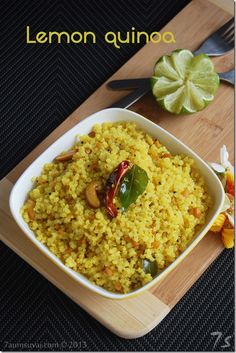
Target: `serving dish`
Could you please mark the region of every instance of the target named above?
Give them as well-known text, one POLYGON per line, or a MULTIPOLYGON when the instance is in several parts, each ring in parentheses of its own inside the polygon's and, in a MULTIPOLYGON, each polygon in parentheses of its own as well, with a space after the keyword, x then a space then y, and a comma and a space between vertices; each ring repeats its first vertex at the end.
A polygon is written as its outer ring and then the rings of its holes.
POLYGON ((137 113, 123 109, 117 108, 113 108, 100 111, 85 119, 63 135, 39 156, 24 172, 20 177, 13 188, 10 197, 10 207, 12 215, 17 223, 31 241, 62 270, 70 276, 76 281, 96 293, 112 299, 124 299, 140 293, 154 285, 164 277, 168 273, 191 251, 207 232, 211 226, 221 209, 224 199, 224 190, 218 178, 207 164, 200 157, 172 135, 157 125, 137 113), (21 215, 20 210, 27 197, 27 194, 32 187, 32 177, 39 175, 44 164, 53 160, 62 151, 70 148, 74 143, 77 134, 83 135, 89 133, 93 125, 97 123, 123 121, 135 121, 138 126, 157 139, 169 149, 172 154, 184 154, 189 156, 195 160, 198 169, 205 179, 208 189, 213 201, 213 205, 208 213, 205 225, 199 230, 194 239, 185 251, 170 265, 151 281, 142 287, 132 292, 125 294, 112 293, 91 283, 88 279, 67 267, 41 243, 37 239, 23 219, 21 215))

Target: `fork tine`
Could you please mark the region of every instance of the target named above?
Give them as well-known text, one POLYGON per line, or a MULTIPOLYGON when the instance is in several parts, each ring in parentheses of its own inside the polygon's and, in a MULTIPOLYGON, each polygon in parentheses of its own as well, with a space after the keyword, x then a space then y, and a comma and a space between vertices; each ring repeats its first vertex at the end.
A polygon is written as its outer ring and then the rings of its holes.
POLYGON ((223 33, 223 36, 227 36, 229 32, 235 31, 234 30, 234 26, 231 26, 227 29, 228 30, 223 33))
POLYGON ((234 29, 230 30, 227 34, 225 34, 221 37, 224 38, 226 40, 228 40, 228 38, 234 36, 234 29))
POLYGON ((194 53, 197 55, 200 53, 204 52, 208 54, 210 56, 217 56, 222 55, 229 51, 233 49, 234 45, 234 17, 232 17, 232 18, 215 32, 214 32, 207 38, 205 40, 202 44, 194 53))
POLYGON ((234 39, 234 32, 233 32, 228 35, 224 37, 225 41, 227 42, 231 40, 232 39, 234 39))
POLYGON ((224 33, 225 33, 230 26, 234 23, 234 19, 233 17, 221 27, 214 33, 220 35, 224 33))
POLYGON ((230 36, 228 39, 227 37, 227 42, 229 43, 234 42, 234 35, 230 36))
POLYGON ((223 36, 227 36, 229 32, 235 31, 234 30, 234 22, 232 25, 228 27, 228 29, 221 35, 223 36))

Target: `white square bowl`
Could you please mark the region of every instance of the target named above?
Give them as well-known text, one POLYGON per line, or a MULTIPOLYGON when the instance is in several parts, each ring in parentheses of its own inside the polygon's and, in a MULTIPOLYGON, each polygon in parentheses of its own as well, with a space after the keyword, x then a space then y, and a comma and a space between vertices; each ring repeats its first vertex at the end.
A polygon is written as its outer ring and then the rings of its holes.
POLYGON ((38 248, 42 252, 51 259, 51 261, 80 284, 99 294, 112 299, 120 299, 127 298, 140 293, 154 285, 168 273, 191 251, 207 232, 220 212, 224 199, 224 191, 221 183, 218 178, 208 165, 195 153, 179 140, 162 128, 137 113, 125 109, 115 108, 109 108, 93 114, 79 123, 63 135, 43 152, 24 172, 17 181, 12 190, 10 196, 10 209, 15 220, 20 227, 27 236, 38 248), (116 122, 119 121, 133 121, 142 129, 158 140, 163 144, 174 154, 184 154, 189 156, 194 159, 200 172, 205 179, 209 193, 213 200, 213 207, 209 210, 205 224, 185 251, 171 264, 154 279, 142 287, 134 291, 127 294, 120 294, 111 292, 91 283, 87 278, 65 266, 48 248, 38 241, 33 232, 28 226, 20 214, 20 210, 26 199, 29 191, 32 189, 32 177, 40 174, 44 164, 52 161, 59 154, 64 150, 69 149, 75 142, 76 134, 84 135, 89 133, 93 125, 97 123, 110 122, 116 122))

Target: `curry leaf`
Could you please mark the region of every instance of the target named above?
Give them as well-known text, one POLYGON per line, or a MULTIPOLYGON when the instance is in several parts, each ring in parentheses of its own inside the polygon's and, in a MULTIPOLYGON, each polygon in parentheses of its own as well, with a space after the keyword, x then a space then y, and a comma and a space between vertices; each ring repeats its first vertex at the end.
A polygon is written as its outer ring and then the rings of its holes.
POLYGON ((120 192, 119 191, 121 201, 122 211, 126 211, 131 204, 135 202, 140 195, 144 192, 148 183, 148 176, 145 170, 136 165, 133 165, 131 169, 127 172, 121 181, 120 192))
POLYGON ((143 259, 142 262, 143 269, 145 273, 147 273, 151 274, 152 277, 155 277, 156 276, 158 272, 157 263, 156 261, 152 261, 145 259, 143 259))

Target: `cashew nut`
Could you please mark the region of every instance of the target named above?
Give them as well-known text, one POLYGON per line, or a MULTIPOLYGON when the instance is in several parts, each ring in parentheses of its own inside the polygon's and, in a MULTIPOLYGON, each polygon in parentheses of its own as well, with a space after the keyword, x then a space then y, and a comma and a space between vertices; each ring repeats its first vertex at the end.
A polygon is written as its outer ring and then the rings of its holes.
POLYGON ((99 199, 97 193, 98 188, 99 190, 99 184, 97 181, 93 181, 86 187, 85 192, 85 196, 88 203, 92 208, 99 208, 101 204, 100 200, 99 199))

